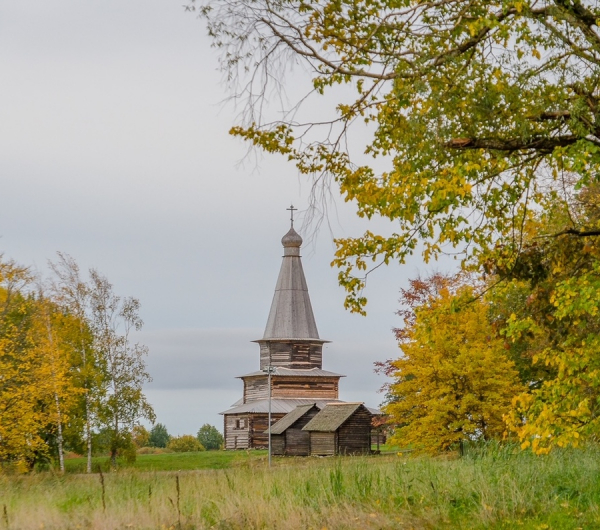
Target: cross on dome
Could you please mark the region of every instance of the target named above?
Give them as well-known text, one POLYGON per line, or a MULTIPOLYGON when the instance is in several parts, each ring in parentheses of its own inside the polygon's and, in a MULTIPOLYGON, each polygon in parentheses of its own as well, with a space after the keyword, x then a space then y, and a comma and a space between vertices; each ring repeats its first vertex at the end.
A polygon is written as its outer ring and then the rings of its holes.
POLYGON ((291 204, 290 208, 285 209, 291 212, 291 216, 290 220, 291 222, 291 226, 293 229, 294 215, 294 211, 297 211, 297 208, 294 208, 292 203, 292 206, 291 204))

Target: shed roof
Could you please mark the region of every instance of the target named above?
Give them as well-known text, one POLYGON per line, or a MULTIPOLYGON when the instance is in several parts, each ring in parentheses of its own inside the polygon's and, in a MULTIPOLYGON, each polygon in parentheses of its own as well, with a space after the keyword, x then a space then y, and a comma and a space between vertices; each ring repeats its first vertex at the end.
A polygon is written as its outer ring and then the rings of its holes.
POLYGON ((302 430, 311 431, 332 432, 337 430, 349 417, 361 407, 366 408, 362 403, 345 403, 328 403, 315 417, 314 416, 302 430))
MULTIPOLYGON (((300 405, 293 410, 274 424, 272 425, 271 430, 271 434, 281 434, 295 423, 314 407, 318 408, 315 403, 310 403, 312 404, 300 405)), ((270 432, 268 428, 265 432, 266 433, 270 432)))

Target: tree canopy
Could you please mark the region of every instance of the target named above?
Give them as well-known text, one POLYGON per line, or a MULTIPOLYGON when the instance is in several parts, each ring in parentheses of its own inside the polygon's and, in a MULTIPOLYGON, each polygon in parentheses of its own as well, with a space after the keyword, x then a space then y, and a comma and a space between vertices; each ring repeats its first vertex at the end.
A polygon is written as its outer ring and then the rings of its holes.
POLYGON ((396 427, 392 443, 422 451, 435 452, 450 449, 462 441, 501 438, 506 430, 504 418, 510 411, 512 399, 526 389, 519 379, 515 364, 507 355, 502 337, 492 329, 488 317, 490 303, 481 300, 463 303, 472 298, 472 287, 460 283, 457 278, 445 278, 438 275, 426 280, 413 280, 409 289, 403 291, 403 300, 410 309, 403 311, 405 327, 397 331, 402 353, 400 358, 391 362, 389 371, 395 382, 390 386, 386 411, 390 420, 396 427))
POLYGON ((64 452, 68 450, 81 452, 88 446, 88 473, 91 469, 93 439, 106 438, 114 460, 119 454, 135 456, 130 430, 140 417, 154 420, 154 414, 141 389, 141 384, 149 378, 144 364, 145 346, 131 344, 130 336, 118 328, 124 321, 124 328, 142 324, 136 314, 140 304, 134 299, 127 299, 125 304, 112 291, 112 286, 96 272, 91 275, 102 284, 81 281, 76 263, 65 255, 53 268, 56 278, 49 285, 27 268, 5 259, 0 254, 0 469, 5 466, 22 471, 31 470, 35 464, 54 460, 58 461, 60 471, 64 471, 64 452), (104 309, 109 306, 113 308, 112 312, 104 309), (100 299, 108 303, 102 307, 100 299))
POLYGON ((205 424, 198 430, 197 437, 198 441, 204 446, 206 450, 215 450, 219 449, 223 446, 224 440, 223 435, 219 432, 217 428, 209 424, 205 424))
MULTIPOLYGON (((573 0, 515 0, 493 2, 457 0, 434 2, 368 0, 307 2, 302 0, 215 0, 200 6, 235 96, 246 99, 247 108, 233 132, 265 150, 283 154, 295 163, 300 172, 314 176, 315 184, 335 182, 345 200, 355 202, 360 217, 381 216, 397 222, 397 230, 384 235, 368 231, 357 237, 338 240, 334 264, 340 268, 339 281, 348 291, 346 306, 363 314, 366 302, 362 292, 370 267, 393 260, 402 261, 421 244, 426 261, 446 251, 459 252, 465 263, 477 266, 492 260, 511 268, 522 252, 524 223, 549 199, 566 201, 563 191, 579 188, 597 179, 600 160, 599 82, 600 72, 600 37, 597 30, 600 8, 596 3, 573 0), (293 103, 273 121, 266 112, 270 87, 284 85, 288 66, 303 63, 312 75, 312 84, 306 88, 319 95, 345 84, 355 92, 352 98, 337 99, 332 119, 302 121, 302 101, 293 103), (349 137, 362 121, 368 123, 369 136, 349 137), (379 160, 366 162, 365 154, 379 160)), ((560 232, 572 236, 600 235, 597 221, 570 219, 560 232)))

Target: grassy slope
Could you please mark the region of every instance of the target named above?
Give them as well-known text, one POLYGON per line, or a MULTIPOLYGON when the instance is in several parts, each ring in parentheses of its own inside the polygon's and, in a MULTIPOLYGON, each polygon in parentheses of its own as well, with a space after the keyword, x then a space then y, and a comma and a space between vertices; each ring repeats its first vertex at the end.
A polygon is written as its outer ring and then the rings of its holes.
MULTIPOLYGON (((214 469, 225 469, 249 460, 264 457, 266 451, 237 452, 227 451, 204 451, 206 452, 157 454, 138 455, 135 464, 126 467, 142 471, 168 471, 214 469)), ((86 468, 86 458, 73 458, 65 460, 65 466, 68 473, 84 473, 86 468)), ((97 471, 99 465, 105 473, 111 469, 108 457, 94 457, 93 462, 93 470, 97 471)))
MULTIPOLYGON (((10 529, 129 528, 179 528, 191 528, 297 530, 309 528, 330 530, 356 528, 366 529, 445 528, 483 529, 574 529, 600 528, 600 449, 592 446, 584 450, 557 451, 544 458, 509 448, 489 447, 485 452, 460 459, 428 458, 408 458, 391 455, 372 457, 329 459, 275 459, 274 469, 267 469, 264 455, 237 453, 229 462, 231 469, 178 472, 147 472, 128 470, 104 475, 106 512, 102 503, 102 487, 99 475, 58 477, 47 474, 19 477, 0 477, 0 504, 6 504, 10 529)), ((158 455, 180 464, 189 458, 183 455, 158 455)))

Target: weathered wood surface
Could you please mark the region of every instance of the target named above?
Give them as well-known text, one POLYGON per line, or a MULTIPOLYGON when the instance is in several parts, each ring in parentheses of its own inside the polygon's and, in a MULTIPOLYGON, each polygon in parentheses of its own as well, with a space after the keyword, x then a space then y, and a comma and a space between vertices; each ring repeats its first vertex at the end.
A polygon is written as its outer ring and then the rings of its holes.
POLYGON ((285 434, 278 435, 272 434, 271 445, 272 443, 272 455, 283 456, 285 453, 285 434))
POLYGON ((294 369, 299 369, 322 368, 322 348, 323 344, 319 342, 263 341, 259 341, 260 347, 260 368, 263 369, 270 365, 294 369))
POLYGON ((338 443, 337 454, 369 454, 371 450, 371 423, 372 415, 364 406, 360 406, 344 423, 338 430, 338 443))
POLYGON ((318 409, 315 407, 309 411, 285 431, 285 454, 291 456, 306 456, 310 455, 310 433, 301 429, 318 413, 318 409))
POLYGON ((244 403, 248 403, 250 402, 268 398, 268 378, 265 374, 265 376, 252 377, 244 378, 244 403))
MULTIPOLYGON (((255 448, 268 448, 268 434, 265 432, 268 427, 268 414, 258 413, 250 413, 250 447, 255 448)), ((272 413, 272 419, 271 424, 273 424, 284 416, 286 414, 280 413, 272 413)))
MULTIPOLYGON (((271 398, 320 399, 338 399, 339 391, 339 377, 282 376, 272 376, 271 382, 272 392, 271 398)), ((244 377, 244 403, 268 399, 268 380, 267 376, 255 376, 251 377, 244 377)))
POLYGON ((226 415, 224 418, 224 427, 225 449, 231 450, 238 449, 246 449, 250 447, 250 422, 247 414, 226 415), (243 419, 244 423, 244 428, 238 427, 238 421, 243 419))
POLYGON ((279 398, 316 399, 338 399, 338 387, 339 377, 284 377, 280 378, 276 376, 272 378, 272 398, 279 398))
POLYGON ((316 456, 332 456, 336 454, 337 438, 337 433, 333 432, 310 432, 310 454, 316 456))

